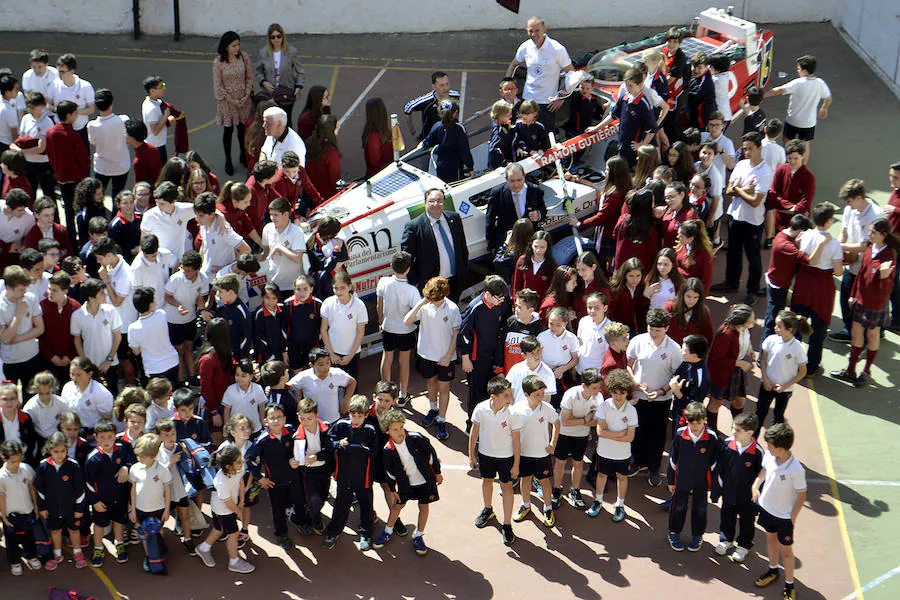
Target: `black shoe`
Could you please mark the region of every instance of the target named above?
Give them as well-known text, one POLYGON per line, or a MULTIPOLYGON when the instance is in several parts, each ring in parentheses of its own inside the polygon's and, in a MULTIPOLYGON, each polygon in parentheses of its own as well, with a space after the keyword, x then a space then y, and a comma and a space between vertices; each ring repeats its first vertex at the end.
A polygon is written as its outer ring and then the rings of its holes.
POLYGON ((773 242, 774 238, 767 238, 764 243, 764 249, 771 249, 773 245, 773 242))
POLYGON ((408 527, 398 518, 395 523, 394 528, 394 534, 401 537, 408 535, 408 527))
POLYGON ((475 521, 475 526, 478 528, 482 528, 486 527, 490 520, 495 516, 492 508, 484 508, 477 517, 475 521))
POLYGON ((560 504, 562 493, 563 492, 562 488, 553 488, 551 498, 551 506, 553 510, 558 510, 560 504))
POLYGON ((748 294, 744 299, 744 304, 751 306, 755 305, 756 301, 756 297, 752 294, 748 294))
POLYGON ((234 168, 230 157, 229 155, 226 159, 224 170, 225 170, 226 174, 230 176, 234 174, 234 168))
POLYGON ((844 330, 835 333, 831 333, 827 336, 829 340, 837 342, 850 342, 851 338, 849 333, 844 330))
POLYGON ((662 485, 663 481, 659 473, 655 472, 651 472, 648 478, 648 482, 651 487, 657 487, 662 485))
POLYGON ((509 546, 515 541, 516 537, 514 533, 511 525, 502 525, 502 537, 504 545, 509 546))
POLYGON ((825 371, 823 366, 820 365, 814 369, 808 371, 807 373, 807 377, 812 378, 810 377, 815 377, 823 375, 825 371))
POLYGON ((830 377, 843 381, 855 384, 857 380, 857 376, 852 373, 846 369, 842 369, 829 372, 830 377))
POLYGON ((737 291, 738 287, 730 285, 728 282, 721 282, 711 286, 710 290, 717 292, 723 292, 725 293, 737 291))
POLYGON ((871 379, 870 374, 863 370, 856 378, 853 383, 854 387, 859 388, 865 387, 869 383, 871 379))
POLYGON ((396 402, 396 406, 400 408, 406 407, 409 401, 409 393, 405 394, 400 394, 396 402))

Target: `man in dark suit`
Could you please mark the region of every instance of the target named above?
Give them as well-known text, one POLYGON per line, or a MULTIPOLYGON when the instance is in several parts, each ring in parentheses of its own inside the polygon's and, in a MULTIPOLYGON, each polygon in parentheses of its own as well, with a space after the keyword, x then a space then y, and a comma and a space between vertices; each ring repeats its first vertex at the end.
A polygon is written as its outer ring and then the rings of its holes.
POLYGON ((546 217, 546 209, 543 190, 536 186, 526 184, 524 170, 519 164, 513 163, 506 166, 506 183, 494 188, 489 195, 486 210, 486 240, 489 251, 494 254, 505 240, 507 233, 518 218, 529 218, 535 226, 546 217))
POLYGON ((442 276, 449 280, 451 288, 451 299, 457 301, 465 281, 468 265, 468 251, 461 219, 458 213, 444 210, 445 195, 441 189, 433 188, 425 192, 425 212, 405 225, 400 249, 411 254, 414 259, 407 279, 421 291, 431 277, 442 276))

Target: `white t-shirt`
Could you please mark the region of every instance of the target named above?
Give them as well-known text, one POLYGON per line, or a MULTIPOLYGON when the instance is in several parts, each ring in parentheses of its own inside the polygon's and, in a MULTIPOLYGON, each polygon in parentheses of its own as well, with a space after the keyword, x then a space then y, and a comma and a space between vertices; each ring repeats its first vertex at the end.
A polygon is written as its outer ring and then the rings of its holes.
POLYGON ((172 252, 162 247, 158 250, 156 263, 149 261, 141 250, 135 257, 131 265, 134 288, 143 287, 151 287, 154 291, 154 300, 157 309, 163 309, 165 304, 165 297, 166 285, 170 274, 177 264, 177 260, 172 252))
POLYGON ((521 426, 520 436, 521 446, 521 457, 540 458, 548 456, 547 447, 551 440, 551 426, 559 419, 558 414, 548 402, 543 401, 535 409, 531 408, 528 403, 518 404, 513 407, 512 411, 517 417, 521 426))
POLYGON ((108 269, 109 281, 109 285, 117 295, 124 298, 120 305, 115 307, 122 321, 124 331, 128 331, 126 327, 138 319, 138 313, 134 306, 133 302, 134 280, 131 266, 127 263, 121 255, 117 255, 119 259, 115 267, 108 269))
POLYGON ((267 136, 262 146, 260 153, 260 160, 268 159, 274 161, 281 167, 282 158, 285 153, 289 151, 293 151, 298 155, 300 162, 300 166, 305 167, 306 149, 304 142, 296 132, 292 128, 288 127, 286 136, 281 141, 271 136, 267 136))
POLYGON ((400 279, 396 276, 380 277, 377 285, 376 292, 377 297, 382 299, 383 309, 383 321, 382 325, 383 331, 394 334, 401 335, 414 332, 416 328, 415 324, 408 326, 403 323, 404 316, 420 301, 421 296, 417 288, 404 279, 400 279))
POLYGON ((165 313, 162 309, 157 309, 146 316, 142 316, 128 327, 128 344, 134 350, 139 350, 144 366, 147 376, 160 375, 179 365, 179 356, 168 335, 167 319, 165 313))
POLYGON ((200 252, 203 259, 202 271, 209 278, 214 278, 222 267, 235 261, 235 249, 245 240, 233 230, 230 225, 225 224, 224 230, 220 232, 217 225, 200 227, 200 236, 202 243, 200 252))
POLYGON ((242 414, 247 417, 251 424, 251 431, 255 432, 260 430, 262 426, 260 419, 260 406, 264 407, 267 401, 265 393, 262 387, 255 382, 251 382, 247 390, 242 390, 238 384, 234 383, 229 386, 224 393, 222 400, 222 405, 230 407, 231 411, 231 415, 242 414))
POLYGON ((84 428, 92 428, 102 418, 109 418, 112 412, 114 399, 110 391, 96 380, 91 380, 85 391, 81 392, 73 381, 66 382, 60 394, 62 398, 73 412, 77 413, 84 428))
MULTIPOLYGON (((605 421, 610 432, 617 432, 626 431, 629 427, 638 427, 638 417, 636 409, 627 399, 621 408, 617 408, 613 398, 607 398, 597 408, 595 414, 597 420, 605 421)), ((612 460, 627 460, 631 455, 631 443, 603 438, 597 438, 597 456, 612 460)))
POLYGON ((538 334, 537 339, 541 344, 543 350, 542 355, 542 361, 552 368, 556 368, 569 363, 573 357, 578 355, 579 351, 579 342, 578 338, 574 333, 567 329, 559 336, 554 335, 550 329, 548 329, 538 334))
POLYGON ((127 332, 117 310, 110 304, 101 304, 95 316, 88 312, 86 303, 72 314, 70 325, 70 333, 74 336, 81 336, 85 356, 91 360, 95 365, 99 365, 106 360, 106 356, 113 356, 110 365, 118 365, 117 349, 112 348, 114 332, 118 331, 123 333, 127 332))
POLYGON ((347 304, 341 303, 337 296, 331 296, 323 302, 321 310, 321 317, 328 320, 328 332, 334 352, 341 355, 348 355, 352 349, 357 335, 357 326, 368 324, 368 313, 364 304, 354 293, 347 304))
MULTIPOLYGON (((295 253, 302 253, 306 251, 304 232, 293 223, 289 223, 285 229, 279 233, 271 221, 264 226, 261 237, 263 246, 272 250, 280 246, 295 253)), ((304 273, 303 259, 299 262, 295 262, 280 253, 268 255, 269 269, 268 277, 270 282, 274 283, 283 291, 293 290, 294 280, 304 273)))
POLYGON ((773 172, 773 176, 776 168, 787 161, 785 149, 775 141, 771 140, 768 138, 762 138, 762 157, 764 162, 769 165, 773 172))
POLYGON ((731 121, 733 117, 730 103, 729 86, 730 75, 726 72, 711 75, 714 87, 717 109, 723 116, 726 122, 731 121))
MULTIPOLYGON (((634 375, 636 383, 645 383, 650 391, 659 391, 666 386, 677 369, 683 363, 680 345, 667 336, 659 346, 654 343, 648 332, 636 336, 630 340, 626 353, 628 361, 635 361, 634 368, 634 375)), ((654 401, 669 401, 673 395, 670 389, 665 395, 659 393, 654 401)), ((647 396, 643 391, 636 387, 633 393, 634 398, 647 400, 647 396)))
POLYGON ((193 322, 196 318, 197 312, 197 299, 206 296, 210 293, 210 285, 209 280, 203 273, 198 272, 196 280, 191 282, 181 270, 171 276, 165 286, 165 293, 172 295, 174 299, 187 309, 187 314, 183 315, 179 312, 177 307, 165 302, 162 306, 166 313, 168 322, 175 324, 185 324, 193 322))
POLYGON ((605 338, 604 329, 610 322, 607 317, 599 324, 595 324, 592 318, 588 315, 579 320, 577 331, 577 336, 579 340, 579 360, 576 371, 581 374, 586 368, 600 368, 605 354, 609 346, 605 338))
MULTIPOLYGON (((54 124, 45 111, 40 119, 36 119, 29 113, 24 114, 19 125, 19 135, 45 140, 47 132, 54 124)), ((45 163, 49 162, 49 157, 45 154, 25 154, 26 161, 32 163, 45 163)))
MULTIPOLYGON (((177 444, 171 451, 166 449, 165 445, 161 445, 157 457, 157 463, 169 470, 171 477, 171 501, 177 501, 183 498, 187 495, 185 487, 178 468, 178 463, 171 463, 174 454, 179 447, 177 444)), ((149 408, 148 410, 148 420, 149 418, 149 408)))
MULTIPOLYGON (((795 337, 786 343, 777 333, 767 337, 762 344, 762 350, 766 355, 766 375, 773 384, 784 385, 796 376, 801 365, 807 364, 807 355, 800 341, 795 337)), ((785 392, 790 392, 792 386, 783 390, 785 392)))
MULTIPOLYGON (((755 184, 755 193, 765 196, 770 190, 774 173, 767 163, 763 159, 754 167, 749 159, 738 161, 728 181, 736 187, 745 187, 750 184, 755 184)), ((735 193, 727 213, 734 219, 758 226, 763 224, 766 210, 765 198, 754 208, 735 193)))
POLYGON ((154 233, 158 238, 160 247, 165 248, 172 252, 179 261, 185 252, 187 223, 194 217, 193 203, 183 202, 176 202, 175 207, 171 215, 167 215, 157 206, 150 209, 142 216, 140 227, 143 233, 154 233))
POLYGON ((5 441, 14 441, 22 443, 24 441, 20 432, 20 424, 18 420, 18 412, 14 413, 11 418, 7 418, 6 415, 0 412, 0 424, 1 422, 5 441))
MULTIPOLYGON (((869 226, 874 222, 880 218, 884 218, 881 210, 877 204, 872 200, 867 198, 867 203, 864 209, 861 211, 854 209, 849 206, 845 206, 842 214, 841 231, 847 234, 847 244, 857 244, 865 242, 867 239, 869 226)), ((854 275, 858 273, 862 261, 863 253, 860 252, 855 263, 849 266, 849 269, 854 275)))
POLYGON ((239 501, 239 492, 242 479, 239 474, 228 476, 220 469, 216 474, 213 481, 214 489, 210 496, 210 507, 213 514, 220 515, 229 515, 234 512, 226 506, 225 501, 230 500, 236 505, 239 501))
POLYGON ((149 467, 140 462, 133 464, 129 470, 129 480, 135 487, 135 508, 143 512, 152 512, 166 509, 165 498, 165 486, 171 483, 172 475, 169 469, 161 465, 157 460, 149 467))
POLYGON ((514 402, 516 405, 523 404, 527 404, 527 398, 522 386, 524 379, 529 375, 536 375, 546 384, 545 395, 550 397, 556 393, 556 379, 551 368, 541 361, 536 370, 531 371, 524 360, 511 367, 506 377, 511 384, 514 395, 514 402))
POLYGON ((710 176, 710 187, 707 191, 709 199, 716 198, 720 199, 713 215, 714 220, 720 218, 724 212, 723 204, 724 174, 719 172, 715 165, 715 161, 705 172, 702 168, 700 161, 695 161, 695 169, 698 174, 710 176))
POLYGON ((35 476, 35 472, 31 466, 22 461, 16 473, 11 473, 5 463, 0 469, 0 494, 6 498, 6 515, 15 513, 25 515, 33 513, 34 507, 29 488, 29 483, 33 483, 35 476))
MULTIPOLYGON (((81 78, 77 75, 74 75, 74 82, 72 86, 68 86, 59 78, 54 80, 48 88, 46 96, 56 107, 61 101, 66 100, 74 102, 77 106, 79 110, 85 109, 89 104, 95 104, 95 92, 94 88, 90 82, 81 78)), ((78 132, 87 125, 89 118, 88 116, 79 114, 76 118, 73 124, 73 128, 78 132)))
POLYGON ((525 63, 527 70, 526 80, 522 96, 525 99, 533 100, 540 104, 547 104, 550 97, 557 94, 559 79, 562 69, 572 64, 566 48, 548 35, 539 49, 530 38, 522 43, 517 50, 515 60, 520 63, 525 63))
MULTIPOLYGON (((735 146, 731 139, 727 137, 724 133, 717 138, 712 138, 710 132, 701 132, 701 144, 709 142, 716 144, 721 152, 733 158, 735 157, 735 146)), ((727 169, 722 155, 716 154, 714 159, 712 165, 718 173, 721 181, 725 180, 727 169)))
MULTIPOLYGON (((420 325, 420 330, 418 338, 417 353, 421 357, 436 363, 445 356, 453 337, 453 331, 461 328, 462 320, 458 306, 446 297, 440 306, 430 302, 422 307, 418 314, 420 325)), ((454 348, 451 360, 455 360, 457 356, 456 350, 454 348)))
POLYGON ((661 285, 660 291, 654 294, 650 298, 650 304, 649 308, 661 308, 670 300, 674 300, 676 293, 676 289, 672 280, 667 278, 668 279, 660 279, 659 282, 661 285))
POLYGON ((792 455, 783 465, 778 465, 777 460, 768 450, 763 455, 762 467, 766 472, 765 480, 758 501, 759 506, 775 517, 783 519, 790 519, 798 493, 806 491, 807 487, 804 466, 792 455))
POLYGON ((315 400, 318 405, 319 416, 322 421, 328 423, 336 421, 340 416, 339 409, 342 396, 341 388, 345 388, 349 383, 352 377, 340 368, 332 367, 326 377, 322 379, 316 376, 312 368, 307 369, 296 374, 288 383, 289 388, 300 393, 301 397, 307 397, 315 400))
POLYGON ((799 128, 811 128, 816 126, 819 103, 823 100, 831 97, 831 92, 825 81, 816 77, 809 78, 805 77, 799 77, 781 87, 786 95, 790 95, 786 119, 786 123, 799 128))
POLYGON ((161 100, 152 101, 149 97, 145 97, 141 106, 142 119, 146 126, 148 134, 146 140, 146 142, 158 148, 166 145, 167 137, 167 127, 163 127, 159 133, 153 134, 151 126, 157 125, 165 119, 161 106, 161 100))
POLYGON ((480 454, 494 458, 510 458, 514 456, 514 452, 512 436, 513 432, 521 430, 521 423, 518 415, 512 412, 508 406, 504 406, 501 410, 495 413, 491 407, 491 400, 487 399, 476 405, 471 418, 472 422, 479 424, 478 450, 480 454))
MULTIPOLYGON (((810 263, 810 266, 831 272, 835 261, 841 261, 843 256, 841 245, 837 238, 832 237, 829 241, 825 242, 825 246, 820 254, 819 259, 814 263, 810 263)), ((810 256, 814 253, 816 247, 819 243, 819 240, 825 237, 826 232, 816 229, 813 229, 802 232, 798 239, 798 246, 799 250, 810 256)))
POLYGON ((61 397, 55 394, 51 394, 50 404, 45 405, 36 393, 25 404, 23 409, 31 418, 38 434, 43 438, 48 438, 54 433, 58 431, 59 420, 59 416, 64 413, 69 411, 69 407, 61 397))
POLYGON ((402 466, 411 486, 418 486, 423 485, 427 482, 419 470, 404 438, 404 442, 394 445, 402 466))
POLYGON ((94 146, 93 163, 95 173, 107 176, 116 176, 126 174, 131 168, 131 159, 125 139, 125 123, 128 119, 128 115, 119 115, 112 113, 105 116, 100 116, 90 121, 87 126, 89 141, 94 146))
MULTIPOLYGON (((13 344, 0 343, 0 357, 4 364, 25 362, 36 356, 39 351, 39 342, 37 337, 27 341, 13 344)), ((27 306, 23 317, 18 320, 16 335, 24 335, 34 328, 33 320, 42 316, 42 310, 38 301, 32 293, 25 291, 23 299, 27 306)), ((0 294, 0 326, 8 327, 18 311, 18 302, 10 302, 5 291, 0 294)))
POLYGON ((147 420, 145 428, 145 432, 149 432, 153 430, 157 422, 166 418, 171 419, 174 415, 174 405, 170 397, 166 407, 162 407, 152 400, 147 407, 147 420))
MULTIPOLYGON (((566 410, 570 411, 572 417, 576 419, 584 418, 594 413, 599 403, 602 402, 602 398, 599 394, 589 398, 583 395, 584 386, 580 385, 571 388, 564 393, 560 406, 561 411, 566 410)), ((589 435, 591 427, 584 425, 567 426, 563 424, 560 429, 560 434, 572 437, 585 437, 589 435)))
POLYGON ((38 92, 42 94, 46 97, 49 89, 53 82, 59 78, 58 71, 56 68, 48 65, 45 69, 44 75, 39 77, 35 74, 33 69, 29 69, 24 72, 21 81, 21 90, 24 92, 38 92))
POLYGON ((22 242, 25 236, 35 223, 35 219, 31 211, 26 208, 22 216, 16 217, 12 210, 8 216, 5 211, 7 205, 5 200, 0 200, 0 241, 8 243, 22 242))
POLYGON ((0 98, 0 142, 9 145, 14 141, 13 131, 18 129, 19 122, 18 111, 15 105, 15 100, 9 101, 0 98))

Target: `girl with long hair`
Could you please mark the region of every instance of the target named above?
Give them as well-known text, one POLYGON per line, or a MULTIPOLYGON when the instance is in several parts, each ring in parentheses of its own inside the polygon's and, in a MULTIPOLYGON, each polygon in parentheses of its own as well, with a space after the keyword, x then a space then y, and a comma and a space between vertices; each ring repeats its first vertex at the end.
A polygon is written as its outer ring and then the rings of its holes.
POLYGON ((513 272, 519 258, 523 256, 529 246, 534 230, 534 225, 527 217, 516 220, 511 229, 507 234, 506 240, 499 248, 493 260, 494 273, 500 276, 506 281, 512 281, 513 272))
POLYGON ((675 141, 669 148, 667 154, 667 164, 674 170, 675 176, 675 180, 687 185, 695 173, 693 157, 686 143, 682 141, 675 141))
POLYGON ((574 293, 578 285, 577 269, 567 265, 559 265, 555 270, 539 309, 539 315, 542 321, 547 321, 549 315, 554 308, 563 308, 566 312, 566 325, 577 317, 573 307, 574 293))
POLYGON ((660 157, 659 150, 654 146, 647 144, 639 147, 637 151, 637 160, 632 180, 633 186, 636 190, 642 188, 652 180, 654 171, 662 162, 660 157))
POLYGON ((78 237, 79 247, 83 247, 90 239, 88 231, 88 225, 91 218, 98 216, 103 217, 109 220, 110 215, 104 204, 104 186, 98 178, 89 177, 82 180, 76 185, 74 195, 75 224, 78 237))
POLYGON ((617 269, 630 257, 638 258, 642 264, 651 264, 660 246, 658 230, 655 226, 653 213, 654 203, 653 193, 648 189, 634 191, 627 200, 628 212, 623 212, 616 225, 613 234, 616 240, 616 247, 614 265, 617 269))
POLYGON ((393 158, 393 151, 392 138, 388 113, 383 99, 378 97, 368 99, 365 105, 365 114, 366 120, 361 136, 366 168, 366 177, 371 177, 389 165, 393 158))
POLYGON ((633 257, 623 262, 610 281, 612 296, 612 300, 609 305, 608 316, 610 320, 626 324, 629 328, 632 337, 646 330, 646 317, 649 306, 649 299, 644 293, 644 269, 640 259, 633 257))
POLYGON ((217 102, 216 121, 217 126, 223 127, 223 148, 225 155, 225 173, 233 176, 234 170, 231 158, 232 136, 236 127, 240 151, 239 160, 242 165, 247 166, 247 158, 244 148, 244 124, 250 115, 251 103, 250 99, 253 88, 253 73, 249 56, 241 50, 240 36, 235 31, 227 31, 221 37, 217 48, 218 56, 214 59, 213 70, 213 91, 217 102))
POLYGON ((512 280, 510 293, 513 299, 519 290, 528 288, 534 291, 542 298, 546 292, 557 265, 552 255, 552 239, 550 234, 543 230, 538 230, 533 235, 530 243, 526 249, 525 254, 517 260, 512 280))
POLYGON ((690 277, 680 286, 674 300, 669 300, 663 307, 671 316, 671 323, 667 334, 680 345, 688 335, 695 334, 703 335, 711 344, 714 335, 711 314, 705 303, 706 293, 703 283, 697 277, 690 277))
POLYGON ((297 128, 297 132, 304 141, 309 140, 314 133, 322 116, 331 114, 331 98, 328 89, 320 85, 316 85, 309 88, 305 105, 298 119, 297 128))
POLYGON ((308 175, 314 186, 324 200, 337 194, 337 182, 340 178, 341 168, 341 155, 337 140, 337 118, 330 114, 322 114, 316 123, 314 132, 307 142, 306 169, 308 175))
POLYGON ((601 292, 607 297, 607 306, 611 299, 610 284, 595 254, 589 250, 585 250, 575 258, 575 268, 581 281, 576 291, 573 306, 579 319, 587 314, 586 300, 588 295, 595 292, 601 292))
POLYGON ((755 314, 747 304, 732 305, 725 320, 716 333, 710 349, 708 363, 710 374, 710 383, 709 400, 707 408, 707 419, 709 427, 716 432, 718 411, 724 401, 729 401, 732 417, 743 412, 746 395, 746 375, 752 368, 756 355, 751 346, 750 331, 755 323, 755 314))
POLYGON ((650 301, 649 308, 661 308, 669 301, 675 298, 677 291, 685 280, 676 267, 676 254, 672 248, 662 248, 657 254, 644 281, 644 294, 650 301))
POLYGON ((198 371, 200 378, 200 393, 204 402, 203 416, 210 428, 213 443, 217 445, 222 442, 222 434, 223 422, 221 401, 227 388, 234 382, 235 362, 231 349, 228 325, 225 319, 217 317, 209 321, 206 332, 207 344, 201 351, 198 363, 198 371))
POLYGON ((441 102, 439 111, 440 121, 433 126, 431 130, 422 141, 421 148, 431 148, 437 146, 435 152, 436 172, 438 177, 448 183, 457 181, 473 174, 474 163, 466 131, 458 121, 459 107, 456 101, 448 99, 441 102))
POLYGON ((678 237, 676 243, 676 264, 681 275, 686 278, 695 277, 699 278, 703 284, 706 293, 708 294, 712 281, 713 256, 711 243, 707 234, 707 230, 703 222, 699 220, 691 220, 680 224, 678 232, 678 237))
POLYGON ((187 164, 187 170, 191 173, 199 168, 206 173, 209 184, 209 191, 217 195, 220 193, 221 189, 219 179, 212 171, 206 162, 198 152, 194 150, 189 150, 185 155, 184 159, 187 164))
POLYGON ((594 187, 597 195, 598 209, 596 213, 580 221, 574 216, 570 218, 571 224, 582 230, 589 228, 596 228, 594 236, 594 247, 599 259, 605 270, 610 271, 611 264, 615 253, 615 239, 613 235, 613 229, 626 206, 625 201, 626 197, 634 188, 629 167, 627 161, 619 156, 613 156, 606 161, 606 177, 603 189, 577 175, 565 175, 569 180, 594 187))

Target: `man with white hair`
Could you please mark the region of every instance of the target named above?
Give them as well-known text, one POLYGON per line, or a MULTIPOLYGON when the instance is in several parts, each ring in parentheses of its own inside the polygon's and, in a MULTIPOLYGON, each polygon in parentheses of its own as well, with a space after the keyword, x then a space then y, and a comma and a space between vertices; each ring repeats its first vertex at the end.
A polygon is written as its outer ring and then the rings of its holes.
POLYGON ((276 162, 280 168, 282 156, 289 151, 296 153, 300 160, 300 165, 305 167, 306 148, 304 142, 296 132, 288 126, 287 114, 281 107, 270 107, 263 112, 263 128, 267 136, 261 148, 259 160, 270 160, 276 162))

